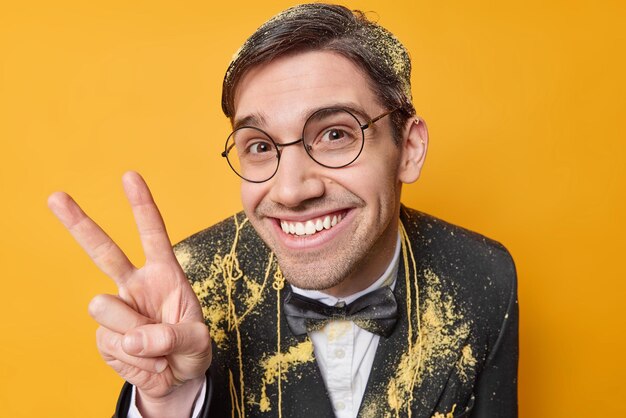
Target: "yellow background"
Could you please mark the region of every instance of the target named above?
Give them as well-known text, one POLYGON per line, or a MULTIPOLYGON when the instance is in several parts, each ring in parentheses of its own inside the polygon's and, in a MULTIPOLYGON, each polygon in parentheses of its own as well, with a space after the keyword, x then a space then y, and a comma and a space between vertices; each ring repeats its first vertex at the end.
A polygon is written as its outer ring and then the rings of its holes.
MULTIPOLYGON (((240 2, 79 1, 4 1, 0 6, 0 258, 0 417, 110 417, 121 382, 100 360, 94 341, 95 326, 85 308, 96 293, 115 292, 114 286, 91 263, 46 207, 46 195, 58 189, 69 191, 139 264, 143 259, 119 178, 126 169, 139 170, 151 185, 174 242, 239 210, 238 182, 218 155, 229 127, 220 110, 221 79, 233 52, 261 22, 292 3, 287 1, 240 2)), ((624 216, 626 89, 625 7, 623 1, 351 1, 349 6, 378 12, 379 20, 405 43, 412 54, 415 105, 430 127, 431 145, 423 178, 405 189, 404 203, 481 232, 506 244, 518 263, 521 314, 520 407, 521 417, 626 416, 624 400, 626 306, 624 216)))

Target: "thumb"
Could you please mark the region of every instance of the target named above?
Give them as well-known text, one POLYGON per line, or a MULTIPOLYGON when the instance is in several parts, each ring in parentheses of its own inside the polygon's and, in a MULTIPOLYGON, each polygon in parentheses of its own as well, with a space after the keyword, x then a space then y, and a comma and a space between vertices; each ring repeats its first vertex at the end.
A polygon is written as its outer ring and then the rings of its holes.
POLYGON ((176 324, 151 324, 140 326, 128 331, 124 336, 122 343, 122 348, 127 354, 139 357, 160 357, 175 354, 181 354, 191 356, 210 357, 211 346, 209 332, 207 327, 203 322, 197 321, 192 322, 183 322, 176 324))

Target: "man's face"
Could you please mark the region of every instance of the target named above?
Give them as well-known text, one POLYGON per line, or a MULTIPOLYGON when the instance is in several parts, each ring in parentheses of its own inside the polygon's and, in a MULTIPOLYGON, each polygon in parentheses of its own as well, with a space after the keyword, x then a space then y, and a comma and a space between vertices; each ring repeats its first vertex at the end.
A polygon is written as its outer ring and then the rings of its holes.
MULTIPOLYGON (((283 148, 278 170, 274 177, 263 183, 242 182, 241 191, 244 210, 255 229, 276 255, 283 274, 290 283, 302 288, 322 290, 337 296, 347 295, 364 289, 381 275, 392 258, 397 239, 399 206, 401 184, 399 176, 402 147, 395 144, 392 137, 389 117, 385 117, 366 130, 364 148, 358 159, 347 167, 336 169, 323 167, 311 159, 300 144, 283 148), (281 225, 298 230, 311 221, 315 224, 333 223, 337 219, 336 225, 309 235, 300 235, 285 232, 281 225)), ((345 107, 361 111, 356 116, 362 123, 389 110, 380 106, 368 85, 367 79, 355 65, 345 58, 332 52, 313 51, 284 57, 251 69, 240 82, 235 97, 235 125, 245 118, 247 125, 253 124, 267 132, 278 143, 291 142, 301 137, 303 125, 309 115, 320 108, 345 107)))

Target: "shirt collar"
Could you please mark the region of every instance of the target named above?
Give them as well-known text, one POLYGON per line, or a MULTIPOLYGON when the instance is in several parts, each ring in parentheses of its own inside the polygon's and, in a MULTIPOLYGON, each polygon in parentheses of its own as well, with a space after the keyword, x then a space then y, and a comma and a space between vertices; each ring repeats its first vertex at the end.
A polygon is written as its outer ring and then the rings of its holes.
POLYGON ((377 289, 385 285, 389 285, 393 291, 395 287, 399 263, 400 247, 400 235, 398 234, 394 256, 384 273, 373 283, 365 289, 349 296, 338 298, 320 291, 303 289, 291 285, 292 291, 297 294, 316 300, 329 306, 334 306, 341 301, 348 305, 360 297, 377 289))

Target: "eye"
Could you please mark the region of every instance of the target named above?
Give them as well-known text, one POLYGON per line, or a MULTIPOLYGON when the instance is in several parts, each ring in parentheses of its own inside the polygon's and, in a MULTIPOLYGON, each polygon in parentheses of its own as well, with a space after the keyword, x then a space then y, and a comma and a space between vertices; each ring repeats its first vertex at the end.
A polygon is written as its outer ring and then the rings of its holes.
POLYGON ((339 147, 343 147, 354 142, 356 139, 356 135, 353 130, 348 127, 335 125, 324 129, 320 132, 313 144, 319 147, 330 147, 334 148, 339 147))
POLYGON ((331 152, 335 154, 349 150, 361 144, 361 132, 359 122, 352 114, 345 110, 334 108, 330 108, 320 110, 310 116, 305 125, 303 132, 304 141, 310 154, 313 153, 319 158, 320 153, 331 152))
POLYGON ((340 129, 336 128, 331 128, 333 129, 329 129, 322 135, 322 140, 333 141, 339 140, 344 138, 346 134, 346 132, 340 129))
POLYGON ((257 141, 259 142, 254 142, 249 144, 247 147, 247 153, 255 155, 271 152, 273 151, 273 146, 271 143, 264 141, 257 141))

